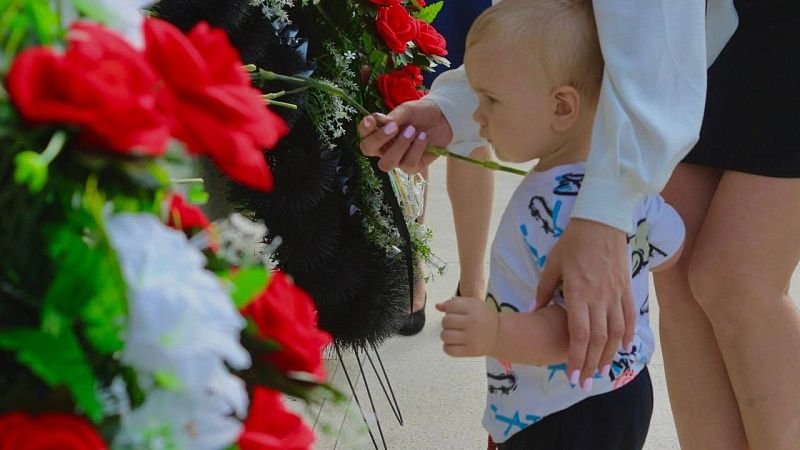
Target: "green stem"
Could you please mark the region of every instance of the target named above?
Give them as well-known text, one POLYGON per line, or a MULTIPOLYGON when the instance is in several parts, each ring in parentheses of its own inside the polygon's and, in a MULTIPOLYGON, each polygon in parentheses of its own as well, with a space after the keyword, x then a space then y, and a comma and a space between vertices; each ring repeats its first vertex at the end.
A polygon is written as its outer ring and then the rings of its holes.
POLYGON ((287 94, 286 93, 286 92, 287 91, 283 90, 278 92, 265 94, 262 96, 266 99, 270 100, 279 98, 287 94))
POLYGON ((285 90, 285 95, 289 95, 305 91, 310 89, 310 87, 308 86, 304 86, 292 90, 286 91, 285 90))
POLYGON ((65 131, 59 130, 52 136, 45 150, 41 155, 42 160, 46 166, 48 165, 59 155, 63 148, 66 141, 67 135, 65 131))
POLYGON ((281 107, 293 110, 297 110, 298 109, 297 105, 285 102, 264 98, 265 103, 268 105, 280 106, 281 107))
POLYGON ((313 89, 319 90, 344 99, 364 115, 370 115, 370 112, 343 90, 330 84, 302 75, 290 76, 279 74, 273 72, 260 69, 259 74, 264 78, 268 80, 276 80, 289 82, 306 86, 313 89))
POLYGON ((204 179, 202 178, 185 178, 183 179, 171 179, 170 182, 174 184, 204 184, 204 179))
POLYGON ((56 1, 56 9, 57 25, 58 33, 57 31, 58 36, 63 36, 65 31, 63 28, 64 23, 63 18, 63 6, 61 1, 56 1))
MULTIPOLYGON (((284 81, 299 84, 337 96, 343 99, 365 116, 371 115, 371 112, 341 89, 330 84, 302 75, 289 76, 275 73, 267 70, 259 69, 259 74, 263 79, 284 81)), ((499 171, 525 176, 528 172, 503 165, 492 161, 478 160, 453 153, 441 147, 431 146, 427 146, 424 151, 437 155, 456 159, 467 162, 492 170, 499 171)))
POLYGON ((428 146, 425 150, 430 153, 436 154, 436 155, 448 157, 478 165, 485 168, 492 170, 505 172, 523 176, 528 175, 526 171, 502 165, 494 161, 482 160, 478 160, 450 152, 443 148, 432 146, 428 146))

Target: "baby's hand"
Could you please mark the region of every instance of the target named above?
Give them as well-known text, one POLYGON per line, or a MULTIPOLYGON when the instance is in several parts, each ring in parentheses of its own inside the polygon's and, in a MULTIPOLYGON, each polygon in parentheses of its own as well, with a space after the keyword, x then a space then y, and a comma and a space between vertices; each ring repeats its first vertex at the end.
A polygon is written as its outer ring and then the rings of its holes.
POLYGON ((445 316, 442 320, 442 327, 441 338, 443 342, 443 349, 446 354, 455 357, 484 356, 491 353, 495 346, 499 321, 497 312, 492 306, 477 298, 461 297, 455 297, 445 302, 436 304, 438 310, 444 312, 445 316))

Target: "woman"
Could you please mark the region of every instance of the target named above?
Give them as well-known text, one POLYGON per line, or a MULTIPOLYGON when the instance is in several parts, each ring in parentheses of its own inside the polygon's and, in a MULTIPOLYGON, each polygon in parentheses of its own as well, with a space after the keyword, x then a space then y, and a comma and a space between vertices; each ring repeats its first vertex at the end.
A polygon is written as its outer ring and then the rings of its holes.
POLYGON ((756 1, 735 0, 740 26, 709 71, 706 112, 698 143, 673 174, 663 194, 685 219, 687 235, 684 252, 677 266, 654 276, 660 308, 660 334, 671 403, 682 449, 725 448, 796 449, 800 444, 800 385, 795 381, 800 373, 800 316, 787 288, 800 258, 800 77, 800 3, 789 0, 756 1))

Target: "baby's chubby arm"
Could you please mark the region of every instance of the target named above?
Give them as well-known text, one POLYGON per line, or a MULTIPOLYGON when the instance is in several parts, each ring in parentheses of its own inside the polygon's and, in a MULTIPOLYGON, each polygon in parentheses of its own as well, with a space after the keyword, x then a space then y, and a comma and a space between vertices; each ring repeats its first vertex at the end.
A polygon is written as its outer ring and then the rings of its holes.
POLYGON ((442 323, 441 337, 444 352, 451 356, 460 357, 490 356, 497 359, 517 363, 542 366, 563 363, 568 357, 568 333, 566 312, 560 306, 550 305, 530 313, 508 312, 497 312, 493 306, 477 298, 455 297, 447 301, 436 305, 437 309, 445 313, 442 323))

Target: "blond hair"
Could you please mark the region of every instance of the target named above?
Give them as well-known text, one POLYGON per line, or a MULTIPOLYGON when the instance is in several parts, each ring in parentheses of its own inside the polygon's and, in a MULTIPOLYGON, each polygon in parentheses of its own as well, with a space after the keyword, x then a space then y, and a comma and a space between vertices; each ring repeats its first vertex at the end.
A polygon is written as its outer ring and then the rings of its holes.
MULTIPOLYGON (((555 85, 566 84, 572 86, 592 100, 596 100, 601 84, 604 65, 599 43, 591 0, 504 0, 485 11, 477 18, 468 33, 466 44, 467 50, 478 42, 491 38, 500 38, 505 43, 512 45, 523 45, 536 52, 536 56, 540 59, 548 76, 555 85)), ((520 48, 520 54, 526 53, 526 48, 520 48)))

